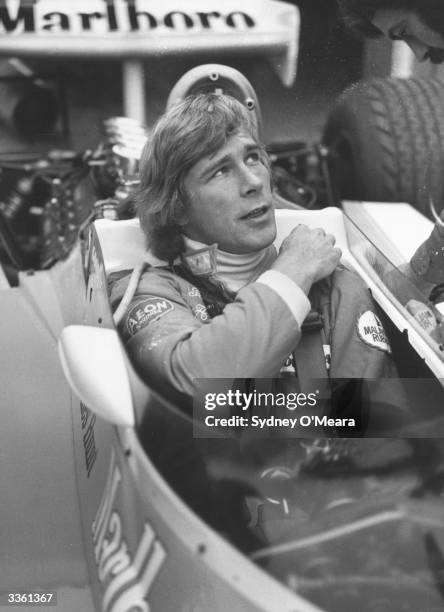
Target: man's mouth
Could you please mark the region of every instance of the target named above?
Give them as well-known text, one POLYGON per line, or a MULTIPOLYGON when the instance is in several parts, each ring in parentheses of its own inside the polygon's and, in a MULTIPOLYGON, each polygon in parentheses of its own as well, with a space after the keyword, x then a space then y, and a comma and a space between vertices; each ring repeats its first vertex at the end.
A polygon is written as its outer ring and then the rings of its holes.
POLYGON ((264 215, 269 211, 269 207, 267 206, 261 206, 256 208, 255 208, 245 215, 240 218, 242 220, 246 220, 258 218, 264 215))

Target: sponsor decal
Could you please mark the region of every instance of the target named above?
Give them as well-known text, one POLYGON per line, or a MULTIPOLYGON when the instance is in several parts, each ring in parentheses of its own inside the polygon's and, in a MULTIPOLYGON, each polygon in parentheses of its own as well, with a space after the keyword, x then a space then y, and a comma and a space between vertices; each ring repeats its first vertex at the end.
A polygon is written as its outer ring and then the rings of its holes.
POLYGON ((87 477, 89 478, 97 458, 98 452, 95 442, 94 426, 96 421, 96 415, 82 403, 80 403, 80 411, 82 432, 82 436, 87 477))
POLYGON ((92 228, 91 231, 89 241, 90 244, 88 260, 88 267, 86 276, 87 282, 87 298, 89 302, 92 300, 92 296, 96 289, 106 291, 106 285, 102 253, 99 245, 97 241, 97 236, 94 230, 92 228))
POLYGON ((432 310, 425 304, 416 300, 412 299, 407 302, 406 307, 409 313, 413 315, 413 316, 422 328, 429 334, 437 328, 437 322, 434 314, 432 310))
POLYGON ((192 251, 183 253, 181 257, 184 264, 195 276, 210 276, 216 274, 217 270, 217 244, 214 244, 207 247, 192 251))
POLYGON ((209 317, 206 306, 202 304, 198 304, 192 308, 194 315, 202 321, 205 322, 209 320, 209 317))
POLYGON ((12 35, 25 33, 56 34, 93 34, 138 32, 145 33, 174 32, 243 31, 254 28, 256 23, 252 16, 241 10, 202 11, 184 10, 183 2, 171 3, 165 8, 163 3, 150 0, 87 0, 80 2, 53 0, 0 0, 0 33, 12 35))
POLYGON ((360 315, 357 324, 357 329, 359 337, 368 345, 388 353, 392 353, 387 336, 380 320, 374 312, 370 311, 367 311, 360 315))
POLYGON ((81 245, 82 261, 84 277, 86 284, 88 284, 91 253, 92 241, 92 227, 89 227, 87 231, 85 239, 81 241, 81 245))
POLYGON ((137 540, 137 549, 131 554, 124 536, 121 516, 114 507, 122 477, 121 472, 116 462, 114 451, 112 451, 106 486, 95 517, 92 524, 92 532, 94 555, 97 566, 99 580, 103 588, 102 607, 102 612, 149 612, 150 608, 147 598, 151 587, 167 556, 165 550, 148 521, 144 522, 142 532, 137 540))
POLYGON ((132 337, 134 335, 150 323, 158 319, 174 309, 172 302, 166 299, 159 297, 153 297, 140 300, 129 310, 126 321, 127 330, 132 337))
POLYGON ((191 286, 190 287, 188 294, 190 297, 196 297, 201 299, 201 294, 197 287, 191 286))

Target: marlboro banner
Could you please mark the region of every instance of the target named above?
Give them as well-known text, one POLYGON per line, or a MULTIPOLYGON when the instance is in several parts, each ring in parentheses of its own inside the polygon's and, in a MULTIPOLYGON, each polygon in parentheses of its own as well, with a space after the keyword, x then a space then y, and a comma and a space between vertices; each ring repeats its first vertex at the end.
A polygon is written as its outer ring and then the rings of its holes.
POLYGON ((219 53, 263 54, 271 59, 283 83, 289 87, 295 79, 300 19, 298 10, 295 6, 275 0, 123 0, 0 0, 0 54, 9 55, 102 57, 137 58, 182 54, 219 53))

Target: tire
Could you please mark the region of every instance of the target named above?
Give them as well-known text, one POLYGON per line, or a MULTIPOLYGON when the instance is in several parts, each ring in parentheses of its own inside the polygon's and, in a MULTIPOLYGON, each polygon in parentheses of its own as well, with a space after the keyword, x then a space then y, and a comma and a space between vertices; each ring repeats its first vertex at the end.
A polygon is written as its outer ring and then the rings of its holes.
POLYGON ((346 90, 340 97, 329 115, 324 131, 323 142, 330 150, 330 167, 334 188, 338 197, 343 199, 396 202, 407 202, 426 215, 432 217, 429 204, 430 196, 439 212, 444 202, 444 83, 438 80, 426 79, 397 79, 389 78, 362 82, 346 90))

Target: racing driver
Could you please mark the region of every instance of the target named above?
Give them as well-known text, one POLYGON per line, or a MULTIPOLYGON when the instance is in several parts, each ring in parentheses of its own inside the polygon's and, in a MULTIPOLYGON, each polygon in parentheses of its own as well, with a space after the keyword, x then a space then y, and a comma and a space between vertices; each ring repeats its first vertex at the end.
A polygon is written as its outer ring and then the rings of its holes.
POLYGON ((345 22, 358 32, 370 37, 387 36, 393 40, 403 40, 408 44, 419 61, 429 60, 433 63, 440 63, 444 61, 444 2, 440 0, 337 0, 345 22))
MULTIPOLYGON (((189 398, 195 391, 195 379, 278 378, 301 383, 307 377, 341 379, 372 379, 397 377, 389 343, 369 292, 357 276, 339 265, 341 250, 335 246, 335 238, 321 229, 298 225, 287 235, 278 254, 273 244, 276 230, 269 160, 258 138, 256 126, 250 111, 234 98, 221 94, 201 94, 189 97, 169 110, 160 118, 144 149, 140 166, 141 187, 137 196, 140 221, 150 252, 158 258, 157 265, 146 265, 136 283, 130 283, 128 274, 115 281, 111 295, 114 308, 131 285, 136 286, 119 328, 135 367, 144 379, 171 398, 189 398)), ((393 381, 383 403, 405 409, 406 405, 399 381, 393 381)))

